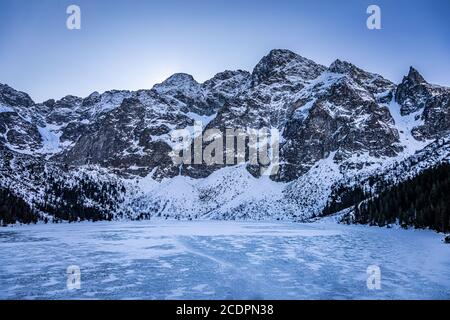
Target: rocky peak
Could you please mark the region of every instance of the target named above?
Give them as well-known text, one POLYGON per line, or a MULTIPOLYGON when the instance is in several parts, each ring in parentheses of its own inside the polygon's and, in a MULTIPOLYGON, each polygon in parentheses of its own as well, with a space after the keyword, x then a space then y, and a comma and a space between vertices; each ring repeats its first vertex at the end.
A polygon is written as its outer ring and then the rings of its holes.
POLYGON ((83 99, 82 105, 85 107, 93 106, 96 102, 97 103, 101 101, 101 95, 96 91, 92 93, 87 97, 83 99))
POLYGON ((326 68, 289 50, 275 49, 269 52, 269 54, 262 58, 252 71, 252 82, 253 86, 263 83, 266 84, 271 84, 278 81, 283 81, 294 82, 298 81, 303 82, 314 79, 320 75, 326 68))
POLYGON ((267 55, 262 58, 255 68, 255 70, 257 70, 263 66, 273 67, 282 66, 283 66, 293 61, 298 60, 303 58, 299 55, 289 50, 281 49, 272 49, 267 55))
POLYGON ((365 71, 362 69, 349 62, 337 59, 332 63, 328 69, 329 72, 345 75, 354 82, 360 87, 366 90, 375 97, 380 97, 381 101, 379 102, 387 102, 389 94, 385 94, 388 92, 392 92, 396 86, 392 82, 388 80, 377 74, 372 73, 365 71), (386 101, 382 100, 386 98, 386 101))
POLYGON ((416 113, 415 118, 416 120, 420 119, 422 123, 413 129, 413 134, 415 138, 420 140, 437 138, 450 132, 450 89, 445 87, 429 84, 415 68, 411 67, 407 76, 404 77, 402 82, 398 87, 396 93, 396 101, 401 107, 401 115, 407 115, 416 113))
POLYGON ((412 85, 427 83, 420 73, 414 68, 411 65, 408 75, 403 79, 403 83, 407 82, 412 85))
POLYGON ((344 74, 348 74, 354 72, 357 68, 357 67, 350 63, 346 61, 343 61, 339 59, 336 59, 330 66, 328 69, 328 71, 335 73, 344 74))
POLYGON ((411 66, 408 75, 404 77, 402 83, 398 85, 395 96, 397 103, 401 105, 401 111, 402 115, 407 115, 416 112, 421 109, 425 107, 426 103, 433 95, 432 88, 424 79, 417 70, 412 67, 411 66))
POLYGON ((192 89, 198 89, 200 85, 193 77, 194 76, 184 73, 176 73, 171 76, 161 83, 156 85, 152 88, 159 93, 166 93, 170 91, 182 91, 180 92, 192 91, 192 89))
POLYGON ((14 89, 5 84, 0 84, 0 104, 1 102, 4 106, 5 105, 16 107, 23 107, 27 108, 34 105, 33 101, 28 94, 25 93, 14 89))

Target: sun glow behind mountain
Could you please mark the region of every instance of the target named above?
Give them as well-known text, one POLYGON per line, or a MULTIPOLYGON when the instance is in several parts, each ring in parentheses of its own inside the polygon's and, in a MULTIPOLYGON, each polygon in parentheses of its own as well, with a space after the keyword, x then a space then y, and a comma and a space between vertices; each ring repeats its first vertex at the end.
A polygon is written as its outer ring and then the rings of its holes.
POLYGON ((191 73, 197 81, 201 82, 226 69, 251 71, 255 62, 273 48, 287 48, 327 66, 336 58, 351 61, 367 70, 379 73, 398 84, 410 65, 416 66, 430 82, 449 85, 450 63, 448 57, 450 37, 446 14, 450 11, 450 1, 376 1, 382 11, 382 30, 367 30, 366 25, 368 1, 297 1, 289 0, 209 1, 205 0, 191 1, 172 0, 166 1, 91 1, 81 0, 76 2, 81 8, 81 30, 68 30, 65 24, 67 3, 63 1, 30 1, 4 0, 0 3, 0 59, 1 81, 28 93, 38 102, 67 95, 87 96, 94 90, 101 92, 112 89, 135 89, 149 88, 176 72, 191 73))

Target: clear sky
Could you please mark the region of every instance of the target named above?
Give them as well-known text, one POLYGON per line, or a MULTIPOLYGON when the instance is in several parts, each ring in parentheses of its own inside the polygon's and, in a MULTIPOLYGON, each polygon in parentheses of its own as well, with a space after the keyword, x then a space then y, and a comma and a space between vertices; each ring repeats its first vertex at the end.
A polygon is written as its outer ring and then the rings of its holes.
POLYGON ((95 90, 101 92, 111 89, 138 89, 149 88, 176 72, 191 73, 197 81, 202 82, 227 69, 242 69, 251 71, 260 58, 275 48, 286 48, 327 66, 337 58, 349 61, 369 71, 378 73, 398 83, 411 66, 415 66, 429 82, 450 86, 450 0, 208 0, 0 0, 0 81, 29 94, 38 102, 51 98, 60 98, 68 94, 86 96, 95 90), (382 30, 368 30, 366 26, 366 9, 371 3, 381 6, 382 30), (71 3, 81 7, 81 30, 67 30, 66 25, 66 9, 71 3))

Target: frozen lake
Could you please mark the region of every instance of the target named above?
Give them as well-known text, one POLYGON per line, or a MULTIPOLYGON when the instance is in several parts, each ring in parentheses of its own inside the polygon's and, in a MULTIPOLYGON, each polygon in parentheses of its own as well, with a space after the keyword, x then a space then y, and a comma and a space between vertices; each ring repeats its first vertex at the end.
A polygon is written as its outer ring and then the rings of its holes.
POLYGON ((230 222, 208 221, 187 222, 165 221, 146 221, 142 222, 114 222, 38 225, 0 228, 0 299, 238 299, 450 299, 450 246, 441 242, 442 235, 429 231, 399 230, 360 226, 343 226, 330 223, 303 224, 282 222, 230 222), (371 265, 379 266, 381 273, 381 290, 367 289, 367 268, 371 265), (81 271, 80 289, 67 289, 67 267, 77 265, 81 271))

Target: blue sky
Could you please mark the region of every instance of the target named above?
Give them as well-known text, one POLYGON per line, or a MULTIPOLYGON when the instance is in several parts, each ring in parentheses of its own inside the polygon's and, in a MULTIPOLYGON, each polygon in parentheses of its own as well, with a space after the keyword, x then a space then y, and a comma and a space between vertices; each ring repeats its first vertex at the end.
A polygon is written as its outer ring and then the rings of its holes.
POLYGON ((251 71, 256 63, 273 48, 287 48, 327 66, 337 58, 350 61, 366 70, 379 73, 398 83, 411 66, 415 66, 428 81, 450 86, 450 1, 446 0, 347 0, 343 1, 333 0, 148 0, 0 0, 0 81, 28 93, 38 102, 51 98, 60 98, 68 94, 86 96, 93 91, 101 92, 111 89, 136 89, 149 88, 176 72, 191 73, 200 83, 225 69, 242 69, 251 71), (369 4, 379 4, 382 15, 382 30, 367 30, 366 25, 366 10, 369 4), (66 8, 71 4, 80 5, 82 15, 81 30, 67 30, 66 25, 66 8))

